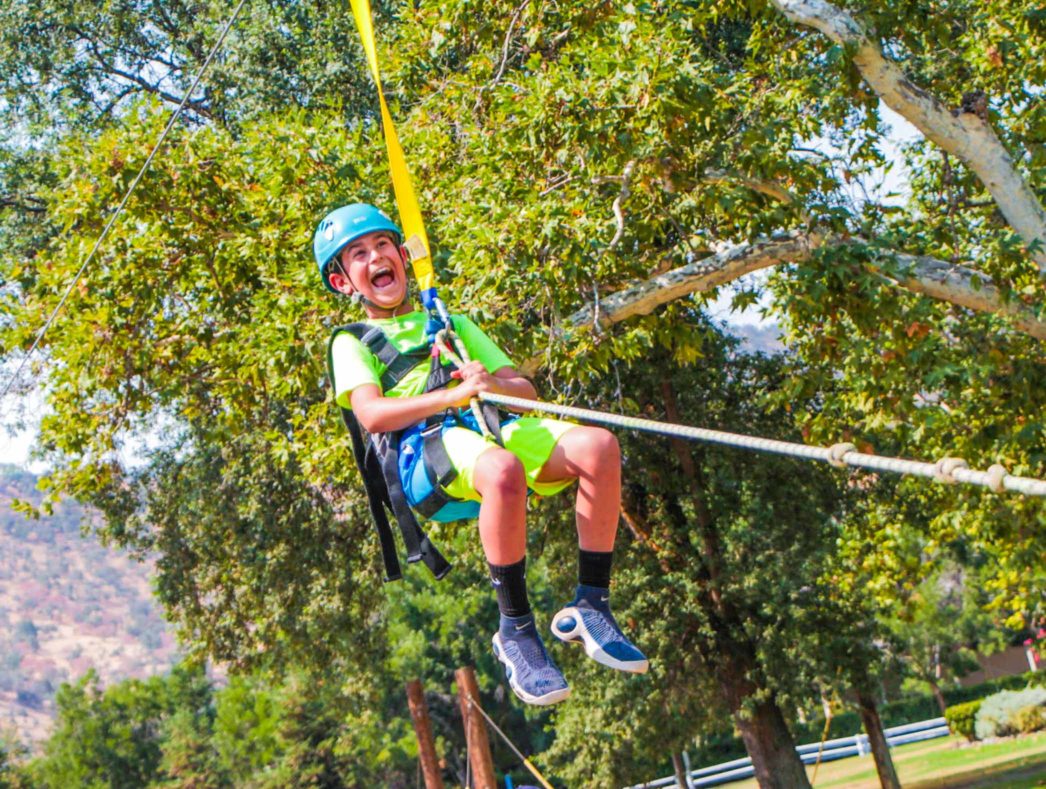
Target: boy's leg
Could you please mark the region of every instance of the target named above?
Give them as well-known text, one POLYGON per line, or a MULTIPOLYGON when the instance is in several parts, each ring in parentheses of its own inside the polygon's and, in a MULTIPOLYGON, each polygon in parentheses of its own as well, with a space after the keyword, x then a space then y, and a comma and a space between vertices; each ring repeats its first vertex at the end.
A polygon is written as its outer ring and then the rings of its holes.
POLYGON ((527 489, 523 464, 512 453, 497 447, 488 447, 477 460, 472 476, 474 489, 480 494, 482 502, 478 519, 480 536, 486 557, 491 564, 506 565, 516 563, 524 558, 526 547, 526 511, 527 489))
POLYGON ((615 435, 601 428, 577 427, 563 435, 537 477, 538 481, 550 481, 572 477, 578 480, 576 519, 579 543, 578 584, 574 600, 554 616, 552 630, 560 640, 581 642, 590 657, 603 664, 620 670, 641 673, 648 669, 648 660, 622 633, 609 608, 609 591, 612 555, 620 513, 621 483, 621 465, 620 450, 615 435))
POLYGON ((548 482, 575 477, 578 481, 576 505, 576 523, 580 548, 586 552, 609 553, 613 551, 620 513, 621 487, 621 455, 616 436, 601 428, 578 426, 566 432, 559 440, 537 477, 538 482, 548 482))
POLYGON ((499 628, 493 637, 494 653, 505 667, 510 686, 517 695, 528 703, 546 705, 568 698, 570 690, 564 678, 547 653, 536 628, 528 600, 525 580, 526 512, 527 485, 523 464, 511 453, 501 448, 489 447, 479 456, 472 471, 472 484, 482 499, 479 517, 480 538, 489 564, 491 581, 496 590, 500 614, 499 628))

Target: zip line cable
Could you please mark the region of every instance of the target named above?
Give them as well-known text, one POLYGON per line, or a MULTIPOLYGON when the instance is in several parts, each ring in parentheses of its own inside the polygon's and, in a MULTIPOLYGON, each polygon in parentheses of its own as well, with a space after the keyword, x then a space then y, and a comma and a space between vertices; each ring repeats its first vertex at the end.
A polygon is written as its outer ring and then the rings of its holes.
POLYGON ((839 443, 829 447, 820 447, 676 424, 490 393, 480 393, 480 400, 503 406, 541 412, 640 431, 706 442, 830 463, 836 467, 853 466, 874 470, 930 478, 943 483, 963 483, 985 486, 996 492, 1012 491, 1032 496, 1046 496, 1046 480, 1010 475, 1003 465, 995 464, 986 471, 971 470, 963 459, 947 457, 935 463, 887 457, 858 452, 852 443, 839 443))
POLYGON ((64 292, 58 303, 45 322, 15 372, 8 380, 0 394, 0 401, 4 398, 18 379, 26 365, 84 273, 142 178, 197 87, 215 55, 221 46, 246 1, 240 0, 198 72, 191 86, 184 96, 116 209, 111 216, 87 257, 64 292))

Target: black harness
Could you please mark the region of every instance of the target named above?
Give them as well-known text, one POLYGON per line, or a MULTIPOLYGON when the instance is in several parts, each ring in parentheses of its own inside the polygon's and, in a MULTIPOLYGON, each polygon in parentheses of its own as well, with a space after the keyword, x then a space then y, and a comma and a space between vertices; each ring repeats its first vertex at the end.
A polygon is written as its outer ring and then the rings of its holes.
MULTIPOLYGON (((407 500, 399 474, 399 447, 404 430, 371 435, 362 428, 351 409, 339 406, 343 420, 350 434, 355 459, 362 476, 382 550, 386 581, 398 580, 402 575, 395 542, 386 510, 391 510, 397 522, 407 551, 407 563, 424 562, 438 580, 446 575, 452 567, 423 531, 407 500)), ((334 339, 343 332, 355 337, 386 367, 381 376, 382 393, 388 392, 427 358, 431 360, 425 393, 444 388, 453 380, 451 374, 456 368, 453 364, 443 365, 429 342, 403 352, 398 351, 380 328, 361 322, 335 328, 328 344, 328 366, 330 381, 334 384, 332 351, 334 339)), ((446 493, 446 487, 458 476, 442 442, 442 430, 448 418, 459 419, 453 409, 426 418, 422 432, 422 462, 432 491, 413 508, 426 519, 435 516, 448 504, 459 500, 446 493)), ((484 404, 483 418, 501 444, 499 417, 496 408, 484 404)))

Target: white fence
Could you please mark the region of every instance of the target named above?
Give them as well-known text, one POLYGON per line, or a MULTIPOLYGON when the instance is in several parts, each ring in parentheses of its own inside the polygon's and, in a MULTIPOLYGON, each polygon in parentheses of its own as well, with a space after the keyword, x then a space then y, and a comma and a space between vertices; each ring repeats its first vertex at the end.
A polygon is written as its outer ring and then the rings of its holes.
MULTIPOLYGON (((866 734, 860 733, 853 736, 828 740, 822 746, 820 742, 798 746, 796 750, 804 764, 814 764, 821 750, 820 761, 825 762, 853 756, 862 756, 871 753, 866 734)), ((746 757, 712 766, 689 771, 686 789, 713 786, 754 776, 751 759, 746 757)), ((948 736, 949 730, 943 716, 925 721, 885 729, 886 740, 890 747, 923 740, 948 736)), ((634 786, 627 789, 679 789, 675 775, 634 786)))

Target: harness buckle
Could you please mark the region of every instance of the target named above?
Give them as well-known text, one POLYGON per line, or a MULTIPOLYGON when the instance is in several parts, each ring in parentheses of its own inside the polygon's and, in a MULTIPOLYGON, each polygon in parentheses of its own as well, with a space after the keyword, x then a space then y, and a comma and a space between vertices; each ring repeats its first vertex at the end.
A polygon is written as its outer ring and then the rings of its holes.
POLYGON ((421 430, 421 435, 423 439, 427 439, 433 435, 441 432, 444 425, 443 418, 439 421, 427 426, 421 430))

